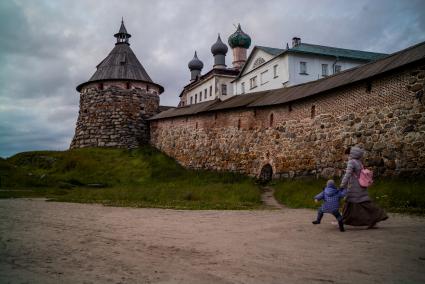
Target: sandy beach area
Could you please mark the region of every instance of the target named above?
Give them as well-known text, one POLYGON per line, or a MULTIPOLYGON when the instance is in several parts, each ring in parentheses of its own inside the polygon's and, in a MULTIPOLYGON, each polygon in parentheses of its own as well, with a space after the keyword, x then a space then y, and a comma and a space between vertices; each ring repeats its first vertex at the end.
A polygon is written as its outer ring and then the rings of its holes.
POLYGON ((241 211, 193 211, 107 207, 99 205, 47 202, 41 199, 9 199, 0 201, 0 283, 425 283, 425 218, 395 214, 390 214, 390 219, 380 224, 378 229, 370 230, 346 226, 347 232, 339 232, 333 216, 325 215, 322 224, 314 226, 311 222, 317 213, 313 210, 299 209, 241 211))

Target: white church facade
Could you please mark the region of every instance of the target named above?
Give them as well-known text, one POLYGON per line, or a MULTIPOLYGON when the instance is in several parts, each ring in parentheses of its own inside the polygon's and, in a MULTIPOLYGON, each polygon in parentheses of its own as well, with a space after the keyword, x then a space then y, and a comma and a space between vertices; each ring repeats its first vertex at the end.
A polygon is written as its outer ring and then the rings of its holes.
POLYGON ((225 59, 228 49, 227 45, 222 42, 220 36, 210 49, 214 57, 214 68, 202 75, 203 62, 197 56, 196 51, 193 59, 188 64, 191 74, 191 79, 189 84, 185 86, 180 94, 180 100, 179 107, 191 105, 214 100, 225 100, 235 95, 241 95, 254 92, 276 89, 300 84, 320 79, 334 74, 387 56, 386 54, 339 48, 305 43, 301 43, 301 38, 293 37, 291 49, 288 45, 284 49, 261 46, 255 46, 247 59, 247 51, 251 43, 251 38, 238 26, 237 31, 229 37, 228 42, 233 54, 232 67, 228 68, 225 63, 225 59))
POLYGON ((386 56, 386 54, 361 51, 309 44, 301 43, 301 38, 293 38, 292 48, 281 49, 259 46, 255 46, 241 71, 232 83, 234 92, 233 95, 237 95, 254 92, 274 89, 296 85, 323 78, 334 74, 386 56))

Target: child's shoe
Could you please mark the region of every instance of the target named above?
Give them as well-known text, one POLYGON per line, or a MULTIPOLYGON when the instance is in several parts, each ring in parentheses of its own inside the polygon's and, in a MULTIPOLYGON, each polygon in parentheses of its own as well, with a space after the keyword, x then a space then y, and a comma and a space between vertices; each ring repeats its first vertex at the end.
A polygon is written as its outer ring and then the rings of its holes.
POLYGON ((345 231, 344 226, 342 221, 338 221, 339 229, 342 233, 343 232, 345 231))
POLYGON ((317 224, 321 224, 319 223, 321 222, 316 220, 311 223, 316 225, 317 224))

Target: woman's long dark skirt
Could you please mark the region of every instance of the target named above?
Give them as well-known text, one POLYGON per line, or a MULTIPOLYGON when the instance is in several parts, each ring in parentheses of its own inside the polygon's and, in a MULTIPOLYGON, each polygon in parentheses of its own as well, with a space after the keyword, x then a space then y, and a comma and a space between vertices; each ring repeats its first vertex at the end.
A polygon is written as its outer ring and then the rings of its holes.
POLYGON ((371 201, 367 201, 365 202, 357 203, 345 202, 343 209, 343 220, 344 224, 348 225, 357 226, 374 226, 377 222, 382 221, 388 219, 388 217, 384 210, 379 207, 371 201))

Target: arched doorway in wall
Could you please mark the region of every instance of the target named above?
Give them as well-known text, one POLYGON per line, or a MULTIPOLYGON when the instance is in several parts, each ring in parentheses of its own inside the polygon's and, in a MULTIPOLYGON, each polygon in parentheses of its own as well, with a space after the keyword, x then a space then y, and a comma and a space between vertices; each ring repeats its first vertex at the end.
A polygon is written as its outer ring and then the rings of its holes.
POLYGON ((259 179, 261 183, 266 183, 270 181, 271 181, 273 174, 273 169, 271 165, 269 164, 265 164, 261 169, 261 170, 260 174, 259 179))

